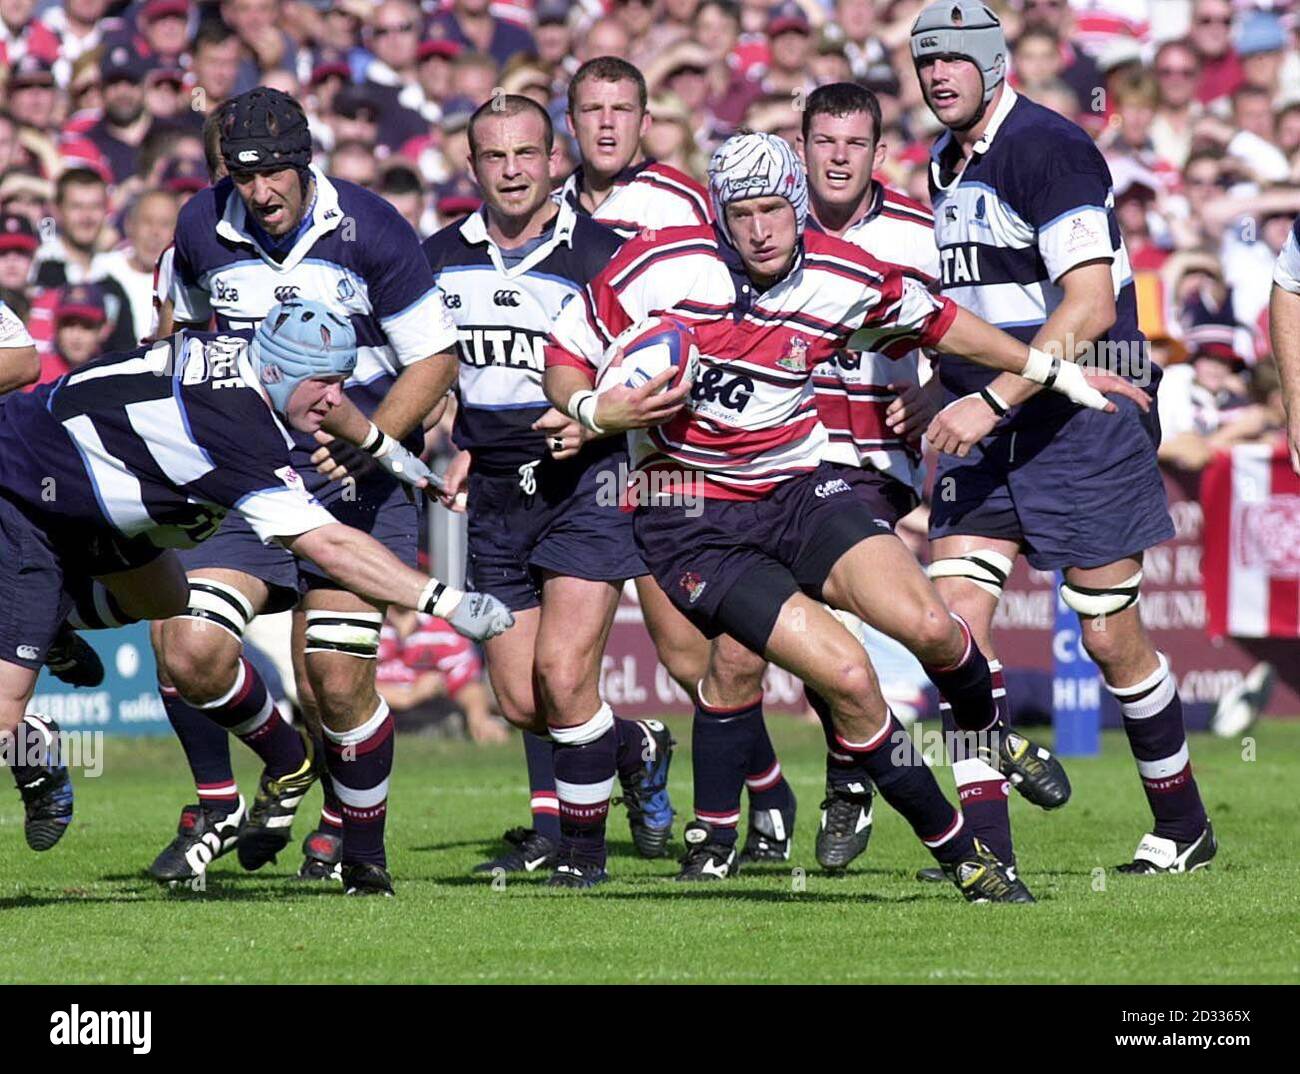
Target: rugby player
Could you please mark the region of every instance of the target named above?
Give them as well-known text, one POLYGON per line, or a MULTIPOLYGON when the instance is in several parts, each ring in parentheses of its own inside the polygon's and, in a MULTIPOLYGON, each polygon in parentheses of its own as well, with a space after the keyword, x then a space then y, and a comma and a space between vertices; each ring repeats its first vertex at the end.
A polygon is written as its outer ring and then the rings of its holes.
MULTIPOLYGON (((648 566, 675 604, 707 637, 726 633, 804 680, 828 701, 839 747, 856 758, 888 802, 901 811, 968 900, 1030 901, 1029 890, 966 829, 882 700, 865 650, 819 602, 850 612, 897 636, 905 636, 935 672, 963 730, 983 731, 993 719, 987 663, 937 599, 916 562, 852 492, 863 473, 820 461, 827 436, 812 404, 812 369, 842 346, 902 355, 919 345, 971 355, 994 367, 1023 373, 1093 407, 1113 409, 1100 389, 1146 397, 1120 378, 1093 374, 1030 349, 842 240, 805 230, 807 190, 805 170, 788 143, 772 135, 744 134, 726 140, 709 165, 715 224, 671 229, 630 240, 588 288, 584 301, 561 312, 547 350, 547 397, 596 436, 637 429, 633 462, 645 475, 657 475, 655 498, 642 497, 633 516, 637 540, 648 566), (689 394, 665 422, 661 409, 684 398, 679 389, 657 396, 675 371, 667 371, 639 390, 616 385, 597 395, 592 389, 616 335, 654 309, 690 322, 701 349, 701 370, 689 394), (687 495, 704 497, 703 512, 684 511, 679 505, 687 495)), ((594 860, 575 860, 575 868, 596 875, 602 868, 594 860)), ((571 729, 597 741, 586 724, 571 729)), ((588 770, 588 787, 606 774, 588 770)))
MULTIPOLYGON (((1154 821, 1122 873, 1182 873, 1205 866, 1216 853, 1215 837, 1193 777, 1175 678, 1166 656, 1155 649, 1138 616, 1143 551, 1175 535, 1156 458, 1160 430, 1156 410, 1124 393, 1113 416, 1097 414, 1008 373, 994 374, 958 357, 940 362, 939 376, 950 400, 928 429, 929 442, 941 453, 931 511, 932 574, 948 606, 969 623, 979 647, 992 656, 991 624, 1004 583, 1021 552, 1035 569, 1063 571, 1062 600, 1079 615, 1083 644, 1117 701, 1154 821)), ((1030 347, 1099 369, 1111 364, 1144 386, 1143 400, 1153 402, 1160 378, 1138 326, 1132 272, 1116 219, 1110 171, 1093 141, 1080 127, 1014 92, 1005 82, 1007 47, 999 19, 978 0, 940 0, 923 9, 912 27, 911 50, 926 102, 946 129, 931 150, 930 185, 945 298, 1005 330, 1030 347)), ((1033 755, 1033 746, 1015 734, 1002 736, 1017 755, 1033 755)))
MULTIPOLYGON (((751 815, 747 850, 761 856, 784 822, 793 825, 795 797, 783 774, 762 718, 762 689, 752 681, 753 655, 729 638, 719 639, 720 658, 709 667, 710 643, 675 607, 649 573, 636 579, 638 601, 660 662, 693 702, 692 741, 696 812, 720 824, 738 822, 739 811, 717 794, 718 780, 737 768, 750 792, 751 815)), ((620 58, 607 56, 591 59, 576 72, 568 91, 568 123, 577 143, 581 164, 564 185, 563 194, 579 213, 588 213, 626 237, 671 227, 708 224, 712 218, 707 191, 689 175, 645 156, 641 145, 650 125, 646 85, 640 70, 620 58)), ((637 848, 648 858, 664 852, 672 815, 666 797, 634 800, 623 788, 637 848), (638 827, 635 816, 644 811, 647 821, 638 827)))
POLYGON ((625 446, 608 438, 581 448, 582 426, 549 405, 543 391, 544 345, 558 314, 611 260, 623 240, 613 231, 551 196, 550 172, 555 146, 551 121, 545 110, 527 97, 510 95, 482 104, 468 126, 472 167, 486 206, 427 240, 423 247, 460 335, 460 370, 454 439, 471 460, 446 479, 446 497, 467 493, 469 586, 499 597, 516 615, 516 626, 485 646, 490 677, 504 716, 526 732, 535 828, 510 831, 506 853, 477 867, 481 871, 553 868, 550 883, 563 886, 578 878, 568 866, 576 842, 589 838, 595 819, 586 800, 568 793, 581 779, 587 743, 566 734, 570 724, 614 729, 619 778, 636 792, 653 779, 664 793, 670 738, 662 724, 619 719, 599 696, 599 674, 605 644, 624 580, 646 573, 632 534, 630 515, 619 510, 617 492, 628 466, 625 446), (532 756, 540 747, 554 755, 549 766, 532 756))
MULTIPOLYGON (((709 221, 707 192, 694 180, 677 169, 645 157, 641 142, 650 124, 645 80, 638 68, 615 56, 599 56, 582 63, 569 83, 567 121, 577 145, 580 163, 557 194, 557 199, 568 204, 577 215, 594 219, 626 239, 646 229, 702 223, 709 221)), ((647 721, 646 766, 640 779, 620 779, 634 846, 643 857, 655 858, 666 854, 674 812, 666 789, 673 739, 656 721, 647 721)), ((707 662, 708 642, 672 606, 649 574, 636 577, 637 597, 660 659, 675 681, 693 698, 707 662)), ((537 861, 537 834, 552 840, 556 829, 554 776, 551 751, 526 733, 525 742, 534 827, 508 832, 506 853, 484 864, 484 868, 517 868, 521 860, 537 861)), ((448 470, 448 476, 462 481, 469 464, 468 453, 462 453, 448 470)))
MULTIPOLYGON (((422 422, 455 380, 454 333, 410 225, 380 197, 346 182, 331 180, 310 164, 311 140, 302 106, 280 91, 258 88, 229 101, 220 109, 220 149, 229 176, 191 198, 181 213, 175 238, 173 304, 177 325, 255 326, 279 298, 310 298, 351 319, 359 339, 358 366, 330 430, 374 448, 391 464, 400 454, 398 440, 415 452, 422 446, 422 422)), ((187 753, 200 794, 200 824, 186 823, 150 871, 161 880, 184 879, 192 872, 197 840, 221 826, 221 850, 229 849, 231 818, 241 808, 226 743, 213 742, 209 720, 229 729, 243 724, 248 704, 265 689, 241 653, 242 633, 256 613, 296 607, 293 646, 299 701, 310 726, 323 724, 326 796, 320 826, 305 839, 302 877, 332 878, 350 864, 352 882, 389 890, 383 835, 394 723, 373 682, 383 610, 282 551, 262 545, 238 518, 230 518, 214 540, 184 555, 194 594, 185 614, 161 626, 156 639, 165 705, 187 753)), ((347 453, 323 431, 296 439, 295 464, 334 515, 369 532, 405 562, 415 564, 419 512, 387 466, 368 467, 368 456, 347 453)), ((264 769, 256 800, 238 831, 239 862, 252 870, 272 860, 289 840, 296 809, 320 771, 286 741, 278 761, 264 769)))
MULTIPOLYGON (((810 229, 840 236, 874 255, 879 253, 928 288, 937 282, 938 260, 929 213, 921 206, 872 180, 885 150, 878 138, 879 106, 871 92, 852 84, 833 84, 816 89, 805 102, 799 146, 808 169, 810 229)), ((922 480, 919 435, 935 412, 933 384, 920 389, 917 350, 900 357, 844 349, 816 368, 812 381, 817 412, 828 433, 824 459, 839 466, 863 469, 853 480, 854 493, 889 530, 919 502, 922 480)), ((747 862, 788 859, 795 820, 793 800, 786 809, 760 810, 752 801, 746 842, 738 857, 733 850, 742 784, 754 788, 753 765, 743 767, 744 744, 732 729, 742 724, 734 718, 720 722, 720 734, 697 736, 693 760, 697 777, 697 830, 679 878, 686 880, 723 878, 747 862), (715 811, 699 816, 700 800, 715 811)), ((842 869, 867 848, 873 822, 871 781, 853 755, 836 748, 828 705, 814 690, 808 699, 822 719, 827 739, 826 791, 816 838, 817 859, 827 869, 842 869)), ((711 696, 724 673, 743 698, 760 695, 765 662, 750 651, 716 650, 700 692, 711 696)), ((1068 794, 1068 783, 1057 762, 1044 753, 1019 764, 1020 786, 1033 789, 1046 802, 1059 806, 1068 794)), ((1001 837, 1007 826, 986 824, 987 808, 975 807, 970 818, 973 832, 1006 864, 1015 864, 1010 839, 1001 837)), ((980 776, 991 767, 954 738, 955 772, 964 801, 973 768, 980 776)), ((995 704, 1000 668, 990 665, 991 699, 981 698, 983 705, 995 704)), ((1007 781, 994 769, 995 786, 1001 791, 1007 781)), ((846 626, 857 628, 850 615, 839 613, 846 626)), ((993 741, 982 744, 993 761, 993 741)))
MULTIPOLYGON (((372 536, 337 521, 306 489, 290 463, 291 440, 280 420, 299 433, 312 434, 342 401, 342 385, 357 363, 356 334, 347 319, 314 302, 294 301, 273 307, 253 337, 188 331, 131 352, 109 355, 28 394, 0 398, 0 573, 8 599, 0 634, 0 739, 25 805, 25 835, 32 849, 47 850, 60 839, 72 819, 73 795, 69 774, 57 750, 59 729, 53 721, 25 712, 50 645, 72 608, 98 607, 120 623, 177 615, 192 598, 190 584, 176 550, 210 538, 227 512, 239 513, 260 540, 280 544, 377 606, 395 604, 447 617, 456 630, 475 639, 487 639, 512 625, 511 614, 490 595, 461 593, 410 568, 372 536)), ((239 733, 256 747, 289 731, 266 696, 239 733)), ((369 893, 374 886, 347 884, 348 892, 369 893)))

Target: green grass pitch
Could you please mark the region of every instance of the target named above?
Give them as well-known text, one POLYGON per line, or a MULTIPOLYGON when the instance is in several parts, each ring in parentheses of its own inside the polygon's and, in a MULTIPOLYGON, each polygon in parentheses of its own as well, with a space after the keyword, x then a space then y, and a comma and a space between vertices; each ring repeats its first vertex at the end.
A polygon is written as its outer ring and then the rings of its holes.
MULTIPOLYGON (((1106 734, 1101 758, 1071 761, 1074 800, 1058 814, 1045 814, 1017 799, 1012 805, 1023 875, 1040 901, 1035 907, 967 906, 952 887, 917 884, 911 877, 929 859, 896 814, 878 802, 873 843, 846 879, 820 875, 812 853, 824 759, 817 728, 771 717, 772 736, 801 803, 794 854, 787 867, 755 868, 726 883, 686 887, 672 882, 673 862, 635 859, 621 806, 611 810, 611 882, 593 893, 550 892, 537 877, 510 880, 500 889, 467 873, 505 827, 526 821, 519 743, 495 750, 409 737, 399 738, 387 840, 399 898, 357 900, 293 879, 298 843, 314 816, 315 792, 298 822, 291 851, 257 874, 244 874, 231 855, 212 866, 204 892, 166 892, 141 873, 171 833, 180 806, 194 795, 175 741, 110 742, 100 778, 77 778, 77 818, 62 843, 44 855, 29 852, 22 840, 20 803, 11 789, 0 802, 0 978, 6 982, 465 982, 1279 982, 1300 980, 1296 774, 1300 769, 1300 721, 1258 726, 1244 744, 1195 737, 1192 756, 1222 847, 1213 867, 1190 877, 1128 878, 1098 869, 1127 859, 1149 821, 1145 801, 1122 735, 1106 734)), ((690 802, 689 727, 682 722, 671 784, 678 816, 674 849, 690 802)), ((237 746, 242 789, 255 788, 256 762, 237 746)))

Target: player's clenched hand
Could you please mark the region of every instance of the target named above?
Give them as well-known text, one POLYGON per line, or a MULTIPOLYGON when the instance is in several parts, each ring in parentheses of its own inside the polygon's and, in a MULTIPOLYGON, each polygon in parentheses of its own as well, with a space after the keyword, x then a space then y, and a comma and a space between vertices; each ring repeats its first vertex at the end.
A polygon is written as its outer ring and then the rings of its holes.
POLYGON ((452 460, 442 476, 443 488, 438 497, 443 506, 456 513, 466 512, 467 499, 468 477, 472 459, 470 452, 461 450, 452 460))
POLYGON ((317 430, 314 434, 316 441, 323 446, 312 454, 311 460, 318 472, 333 480, 342 480, 348 476, 359 477, 374 467, 375 463, 373 459, 359 448, 343 440, 337 439, 323 430, 317 430))
POLYGON ((1000 418, 984 400, 977 395, 968 395, 949 404, 935 416, 926 432, 926 437, 932 447, 939 452, 965 457, 972 446, 991 433, 1000 418))
POLYGON ((636 388, 618 385, 603 392, 597 397, 595 423, 607 433, 660 425, 676 416, 686 401, 692 383, 686 380, 675 388, 660 392, 676 375, 677 369, 671 368, 663 371, 641 386, 636 388))
POLYGON ((458 633, 475 641, 484 641, 504 632, 514 624, 514 617, 507 607, 495 597, 485 593, 471 592, 463 595, 452 612, 447 617, 447 621, 458 633))
POLYGON ((543 434, 547 451, 557 460, 567 459, 576 455, 585 442, 591 438, 591 433, 571 417, 554 408, 550 408, 532 425, 532 429, 543 434))
POLYGON ((937 378, 933 378, 925 387, 913 384, 888 385, 889 389, 897 392, 897 396, 888 406, 885 416, 886 424, 894 434, 906 440, 913 440, 931 423, 938 410, 938 398, 934 388, 937 378))

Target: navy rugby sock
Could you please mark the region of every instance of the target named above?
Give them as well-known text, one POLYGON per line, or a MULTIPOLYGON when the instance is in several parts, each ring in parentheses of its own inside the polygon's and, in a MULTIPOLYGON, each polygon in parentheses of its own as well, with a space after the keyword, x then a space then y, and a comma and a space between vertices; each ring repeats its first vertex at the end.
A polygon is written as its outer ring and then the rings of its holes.
POLYGON ((554 762, 554 744, 551 740, 525 731, 523 737, 530 792, 530 807, 534 830, 558 844, 561 837, 561 831, 554 762))
POLYGON ((863 794, 872 788, 870 776, 858 755, 845 751, 838 745, 829 704, 824 697, 810 687, 805 687, 806 699, 821 722, 827 747, 826 772, 826 783, 842 793, 863 794))
POLYGON ((299 771, 306 759, 306 751, 302 740, 294 728, 282 719, 259 673, 246 659, 241 657, 234 685, 226 696, 208 705, 197 706, 211 721, 240 739, 261 758, 271 776, 277 778, 299 771))
POLYGON ((1168 659, 1159 653, 1159 668, 1139 684, 1121 688, 1107 687, 1120 703, 1124 727, 1155 822, 1154 835, 1182 843, 1193 842, 1205 828, 1207 817, 1192 770, 1183 724, 1182 707, 1168 659))
POLYGON ((603 868, 606 860, 605 832, 611 794, 617 772, 617 733, 614 726, 615 718, 608 704, 603 704, 596 714, 580 725, 567 727, 550 726, 553 744, 555 783, 559 805, 559 817, 561 832, 561 863, 571 856, 579 862, 603 868))
POLYGON ((752 738, 745 782, 752 810, 779 810, 786 813, 792 807, 794 799, 792 789, 784 776, 762 714, 762 697, 757 704, 758 712, 751 729, 752 738))
POLYGON ((713 829, 712 841, 723 846, 732 846, 736 843, 742 794, 749 772, 755 734, 762 721, 762 697, 747 705, 732 709, 717 708, 706 704, 700 697, 697 690, 692 729, 692 753, 695 817, 713 829))
POLYGON ((882 728, 868 740, 860 742, 849 741, 837 733, 836 742, 841 751, 856 757, 886 801, 906 819, 916 834, 939 862, 952 865, 973 853, 973 836, 963 822, 962 814, 948 802, 911 738, 892 713, 888 713, 882 728))
POLYGON ((227 814, 238 806, 238 789, 233 772, 227 731, 208 717, 206 713, 184 701, 174 687, 159 685, 159 690, 168 719, 180 743, 192 773, 200 803, 213 813, 227 814))
POLYGON ((384 840, 389 779, 393 765, 395 724, 386 703, 381 699, 371 717, 359 727, 343 732, 336 732, 324 727, 327 766, 338 798, 344 838, 343 859, 345 863, 368 863, 386 867, 384 840))

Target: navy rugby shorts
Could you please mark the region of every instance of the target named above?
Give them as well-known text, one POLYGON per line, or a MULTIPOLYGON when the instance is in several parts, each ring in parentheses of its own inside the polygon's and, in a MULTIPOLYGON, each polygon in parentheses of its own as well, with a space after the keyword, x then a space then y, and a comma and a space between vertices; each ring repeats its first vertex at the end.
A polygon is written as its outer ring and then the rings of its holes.
POLYGON ((675 507, 639 507, 634 517, 637 542, 652 574, 675 605, 707 638, 728 633, 761 655, 784 602, 798 590, 820 600, 822 586, 837 561, 863 539, 892 532, 893 519, 887 519, 881 484, 892 480, 874 472, 824 462, 813 471, 780 484, 768 497, 756 500, 705 499, 699 513, 675 507))
POLYGON ((626 453, 614 452, 581 466, 568 465, 545 458, 524 472, 488 473, 471 470, 468 488, 468 587, 497 597, 514 612, 540 605, 543 572, 595 581, 616 583, 648 573, 633 538, 633 515, 618 506, 619 475, 626 473, 626 453))
POLYGON ((1019 542, 1031 567, 1041 570, 1103 566, 1137 554, 1175 536, 1156 454, 1161 437, 1155 402, 1145 415, 1132 401, 1112 396, 1119 409, 1113 415, 1085 408, 1056 409, 1035 423, 1017 421, 979 442, 966 458, 940 455, 931 501, 930 540, 956 535, 974 535, 1019 542))

